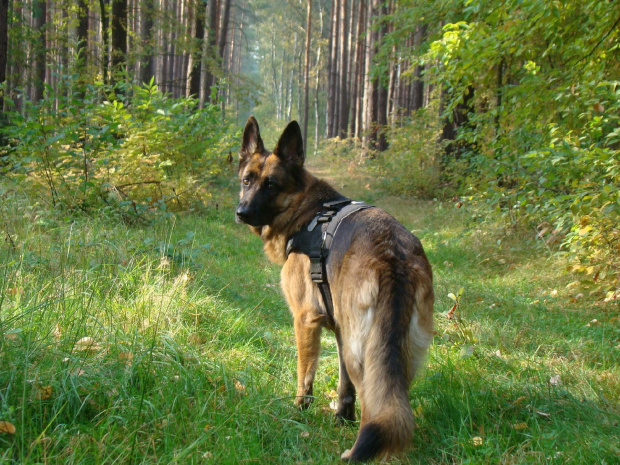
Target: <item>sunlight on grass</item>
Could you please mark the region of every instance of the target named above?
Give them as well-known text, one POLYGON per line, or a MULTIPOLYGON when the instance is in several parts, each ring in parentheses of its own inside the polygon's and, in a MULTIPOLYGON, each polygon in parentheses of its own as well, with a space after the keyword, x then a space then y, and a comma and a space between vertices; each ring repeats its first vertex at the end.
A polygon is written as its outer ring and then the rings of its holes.
MULTIPOLYGON (((71 218, 22 207, 16 195, 13 208, 4 210, 15 246, 2 247, 0 315, 0 420, 15 426, 15 433, 0 433, 0 461, 11 463, 124 463, 135 461, 150 463, 339 463, 339 454, 354 442, 356 428, 336 428, 330 407, 338 381, 337 351, 333 334, 324 332, 313 407, 302 413, 293 408, 296 351, 290 317, 279 288, 279 269, 264 258, 259 240, 232 221, 232 199, 199 215, 156 220, 144 228, 126 226, 112 218, 71 218)), ((617 307, 596 302, 569 285, 570 279, 540 245, 522 233, 506 234, 479 224, 468 208, 455 209, 453 205, 376 196, 372 202, 385 208, 421 237, 434 268, 436 300, 436 335, 425 373, 412 385, 411 402, 418 422, 412 451, 391 463, 584 463, 614 463, 620 456, 614 441, 619 420, 620 375, 617 307), (447 295, 464 288, 452 320, 447 317, 455 302, 447 295)), ((235 198, 229 190, 221 195, 235 198)))

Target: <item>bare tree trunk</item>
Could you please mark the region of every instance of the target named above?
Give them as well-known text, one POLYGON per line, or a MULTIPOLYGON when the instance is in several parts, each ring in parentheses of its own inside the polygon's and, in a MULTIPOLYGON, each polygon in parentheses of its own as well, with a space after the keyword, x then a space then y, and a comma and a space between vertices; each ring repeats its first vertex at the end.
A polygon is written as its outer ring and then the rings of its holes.
MULTIPOLYGON (((417 64, 414 68, 413 78, 412 103, 412 110, 415 111, 423 107, 424 103, 424 82, 422 78, 423 67, 417 64)), ((426 34, 427 25, 423 24, 416 28, 414 39, 414 46, 419 49, 425 38, 426 34)))
POLYGON ((364 86, 363 109, 362 138, 362 148, 365 155, 369 149, 373 149, 376 137, 373 126, 374 124, 374 116, 375 112, 373 107, 374 95, 374 90, 373 81, 371 77, 371 66, 374 53, 374 48, 375 44, 374 39, 375 34, 372 30, 374 11, 374 5, 378 0, 367 0, 366 18, 367 22, 366 31, 365 52, 364 86))
POLYGON ((199 97, 201 68, 204 45, 205 23, 204 25, 205 13, 206 13, 204 4, 202 0, 196 0, 195 5, 196 9, 195 13, 194 34, 194 41, 191 53, 190 54, 190 62, 189 91, 189 95, 194 95, 195 97, 199 97))
MULTIPOLYGON (((8 24, 9 0, 0 0, 0 84, 5 83, 7 74, 8 50, 8 24)), ((4 95, 8 90, 5 85, 4 92, 0 94, 0 112, 2 112, 4 108, 4 95)))
POLYGON ((153 55, 154 41, 153 33, 154 23, 153 19, 154 9, 154 0, 142 0, 141 21, 141 29, 140 33, 142 42, 141 47, 140 80, 142 83, 149 83, 156 73, 156 60, 153 55))
POLYGON ((101 57, 102 73, 103 79, 106 84, 110 82, 108 72, 108 61, 109 39, 109 18, 107 8, 108 2, 105 0, 99 0, 101 20, 102 43, 101 57))
POLYGON ((39 36, 39 41, 36 45, 35 58, 35 79, 33 97, 33 102, 38 102, 43 99, 46 73, 46 25, 47 7, 46 0, 36 0, 33 6, 34 23, 33 26, 39 36))
POLYGON ((330 43, 329 50, 328 86, 327 112, 326 117, 327 121, 326 130, 326 137, 331 138, 335 136, 335 127, 337 123, 336 102, 337 91, 336 86, 338 72, 337 68, 338 64, 337 60, 338 54, 338 30, 339 26, 338 15, 337 1, 335 0, 332 3, 331 23, 329 43, 330 43))
POLYGON ((112 83, 114 83, 117 73, 122 72, 126 66, 127 44, 127 0, 112 0, 112 54, 111 58, 112 74, 112 83))
POLYGON ((214 84, 214 77, 209 66, 213 66, 212 63, 215 57, 217 42, 217 25, 219 17, 218 12, 217 0, 209 0, 207 14, 209 21, 209 25, 207 35, 207 50, 206 52, 208 65, 206 70, 205 82, 205 86, 203 90, 204 97, 204 101, 210 101, 211 88, 214 84))
POLYGON ((312 0, 308 0, 307 4, 306 38, 304 64, 304 104, 302 121, 303 119, 303 137, 304 153, 307 153, 308 126, 309 106, 309 92, 310 52, 311 34, 312 12, 312 0))
POLYGON ((347 23, 347 0, 340 0, 340 18, 341 22, 340 33, 340 68, 340 80, 338 92, 339 96, 338 125, 338 136, 342 139, 348 138, 348 114, 349 116, 347 82, 348 74, 349 36, 349 32, 346 27, 347 23))

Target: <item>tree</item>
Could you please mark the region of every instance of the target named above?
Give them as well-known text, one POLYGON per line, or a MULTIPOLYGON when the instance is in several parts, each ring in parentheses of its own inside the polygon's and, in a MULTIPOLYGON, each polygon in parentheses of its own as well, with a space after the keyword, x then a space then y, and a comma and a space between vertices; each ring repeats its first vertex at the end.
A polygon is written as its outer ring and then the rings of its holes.
POLYGON ((197 0, 195 3, 194 18, 194 36, 193 46, 190 54, 188 95, 192 95, 198 98, 200 94, 200 79, 202 67, 202 59, 204 48, 205 22, 205 2, 202 0, 197 0))
POLYGON ((111 55, 112 77, 113 84, 116 79, 115 74, 123 71, 126 66, 127 48, 127 0, 112 0, 112 50, 111 55))
MULTIPOLYGON (((0 84, 6 83, 8 54, 8 24, 9 0, 0 0, 0 84)), ((6 89, 0 94, 0 112, 3 112, 4 102, 4 95, 6 89)))
POLYGON ((310 57, 311 35, 312 13, 312 0, 307 0, 306 34, 305 53, 304 62, 304 103, 302 120, 303 126, 303 133, 304 153, 307 153, 308 127, 309 105, 309 92, 310 70, 310 57))
POLYGON ((32 98, 36 103, 43 99, 44 94, 46 71, 46 54, 47 50, 46 45, 46 30, 47 8, 46 0, 36 0, 33 6, 33 26, 39 38, 35 48, 35 63, 34 90, 32 98))

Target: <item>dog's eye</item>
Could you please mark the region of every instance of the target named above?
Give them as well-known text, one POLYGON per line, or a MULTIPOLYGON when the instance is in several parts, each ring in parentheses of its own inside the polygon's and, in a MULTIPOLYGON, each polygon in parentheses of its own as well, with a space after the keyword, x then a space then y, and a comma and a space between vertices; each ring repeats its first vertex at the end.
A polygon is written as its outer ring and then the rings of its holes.
POLYGON ((250 184, 250 179, 248 178, 244 178, 242 181, 245 186, 249 186, 250 184))
POLYGON ((268 189, 273 190, 278 190, 279 188, 278 184, 275 183, 271 181, 269 181, 268 184, 268 189))

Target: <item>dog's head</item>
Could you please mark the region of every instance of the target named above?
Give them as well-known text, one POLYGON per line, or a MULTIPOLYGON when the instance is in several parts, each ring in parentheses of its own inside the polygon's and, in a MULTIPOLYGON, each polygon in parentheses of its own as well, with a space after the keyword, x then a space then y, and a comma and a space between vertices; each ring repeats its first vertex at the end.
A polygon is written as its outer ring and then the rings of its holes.
POLYGON ((304 155, 301 129, 296 121, 290 122, 283 132, 273 152, 266 150, 260 135, 259 127, 255 118, 251 115, 245 126, 239 160, 239 176, 241 183, 240 202, 236 212, 236 221, 256 227, 271 225, 275 218, 289 207, 292 196, 302 188, 304 155))

